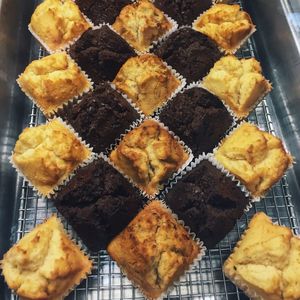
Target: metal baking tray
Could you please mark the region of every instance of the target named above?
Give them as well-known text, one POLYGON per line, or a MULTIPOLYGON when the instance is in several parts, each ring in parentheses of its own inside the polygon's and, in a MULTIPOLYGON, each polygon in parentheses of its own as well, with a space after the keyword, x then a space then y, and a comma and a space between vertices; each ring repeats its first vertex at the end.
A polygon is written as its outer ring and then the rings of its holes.
MULTIPOLYGON (((8 159, 18 135, 23 127, 37 125, 45 121, 39 110, 26 99, 15 84, 16 77, 29 62, 45 55, 44 51, 30 35, 26 27, 37 1, 0 0, 0 199, 0 255, 6 252, 8 248, 36 225, 56 211, 51 202, 38 197, 23 179, 18 177, 9 164, 8 159)), ((299 34, 300 22, 300 1, 276 0, 236 1, 242 5, 251 15, 258 29, 257 33, 244 45, 237 55, 244 58, 255 57, 261 61, 266 77, 272 81, 274 89, 258 106, 249 119, 263 129, 276 134, 284 140, 287 147, 295 157, 299 159, 300 151, 300 117, 300 76, 299 34)), ((277 183, 262 201, 256 204, 240 219, 232 232, 203 258, 201 262, 181 280, 167 298, 172 299, 248 299, 245 295, 232 284, 223 274, 222 265, 231 252, 253 214, 258 211, 265 211, 274 221, 292 228, 295 234, 299 234, 300 206, 300 197, 298 183, 299 166, 295 165, 281 181, 277 183)), ((111 261, 105 250, 98 253, 90 253, 94 261, 92 274, 69 295, 67 299, 103 299, 144 299, 139 292, 120 271, 115 262, 111 261)), ((8 290, 1 277, 0 288, 0 299, 19 299, 8 290)), ((70 229, 70 234, 75 238, 75 234, 70 229)))

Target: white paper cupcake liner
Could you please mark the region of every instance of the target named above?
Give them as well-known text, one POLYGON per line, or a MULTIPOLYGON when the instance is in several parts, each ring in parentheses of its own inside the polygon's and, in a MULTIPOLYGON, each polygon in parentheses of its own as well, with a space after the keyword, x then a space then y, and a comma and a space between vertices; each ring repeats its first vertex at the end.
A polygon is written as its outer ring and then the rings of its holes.
POLYGON ((55 109, 54 108, 51 112, 47 113, 45 111, 39 104, 34 97, 30 95, 22 85, 19 80, 20 76, 24 73, 21 73, 16 81, 18 85, 24 94, 37 106, 47 119, 51 119, 55 117, 55 113, 60 109, 61 109, 65 106, 80 99, 84 94, 89 92, 89 91, 93 90, 94 84, 93 82, 86 73, 86 72, 82 70, 80 66, 71 58, 69 54, 64 51, 61 52, 65 52, 68 57, 78 68, 84 76, 86 79, 89 85, 84 89, 83 89, 81 93, 71 98, 66 100, 60 105, 55 109))
MULTIPOLYGON (((266 132, 265 130, 261 129, 258 125, 248 121, 242 121, 234 128, 219 142, 218 146, 214 149, 212 154, 210 154, 210 158, 213 163, 217 166, 230 174, 234 177, 238 178, 235 176, 220 163, 215 157, 215 155, 217 151, 221 146, 224 140, 231 136, 235 131, 243 125, 243 124, 248 123, 256 127, 260 130, 264 132, 266 132)), ((241 183, 241 181, 237 179, 237 180, 240 184, 241 189, 245 191, 244 192, 248 193, 252 200, 252 202, 260 202, 264 195, 259 196, 255 196, 247 189, 246 185, 241 183)), ((281 139, 279 140, 281 140, 284 147, 286 153, 291 157, 293 157, 292 156, 286 148, 281 139)), ((295 160, 293 160, 288 167, 289 170, 293 165, 294 161, 295 160)), ((267 132, 270 134, 277 138, 279 138, 272 132, 267 132)), ((265 192, 266 194, 272 187, 272 186, 265 192)), ((283 177, 279 178, 277 182, 282 178, 283 177)))
MULTIPOLYGON (((240 42, 234 49, 228 50, 227 50, 223 48, 216 42, 215 42, 218 46, 219 50, 223 53, 228 54, 235 54, 250 37, 255 31, 256 33, 256 28, 255 24, 252 23, 253 27, 252 28, 248 35, 243 39, 240 42)), ((196 18, 192 24, 192 28, 197 31, 199 32, 196 28, 196 24, 201 17, 210 9, 217 4, 224 2, 225 1, 220 1, 216 0, 210 8, 202 13, 196 18)), ((243 8, 238 4, 239 5, 241 10, 243 11, 243 8)), ((212 38, 208 36, 212 41, 214 40, 212 38)), ((252 21, 251 17, 250 16, 251 21, 252 21)), ((247 15, 251 16, 249 14, 247 15)), ((226 2, 228 2, 227 0, 226 2)))
POLYGON ((71 173, 64 177, 60 179, 57 183, 48 194, 42 194, 35 186, 27 177, 18 167, 14 162, 13 159, 13 151, 9 159, 11 164, 16 171, 17 171, 18 175, 24 178, 29 184, 33 189, 33 190, 37 192, 38 196, 45 198, 55 197, 56 192, 58 191, 61 186, 66 185, 75 174, 76 170, 89 164, 97 158, 96 154, 93 152, 93 148, 90 147, 90 145, 85 143, 78 134, 71 126, 67 124, 60 118, 55 118, 50 121, 52 121, 57 120, 75 136, 80 142, 84 147, 90 151, 90 155, 83 161, 75 167, 71 173))
MULTIPOLYGON (((199 248, 199 252, 197 256, 194 260, 184 271, 177 279, 175 279, 173 283, 168 287, 166 291, 161 294, 160 296, 155 298, 147 297, 142 287, 132 280, 130 278, 125 270, 116 262, 122 273, 127 277, 134 287, 136 287, 147 300, 162 300, 167 297, 170 292, 185 279, 187 273, 192 271, 193 268, 196 267, 205 255, 206 250, 207 250, 203 243, 200 239, 196 238, 195 234, 191 232, 190 228, 184 224, 184 222, 179 219, 177 215, 173 213, 171 209, 168 207, 164 201, 160 200, 160 201, 162 205, 179 224, 184 227, 184 228, 188 233, 191 240, 195 241, 197 245, 199 248)), ((144 206, 144 208, 150 204, 153 200, 149 200, 144 206)))
POLYGON ((117 170, 134 186, 140 191, 142 196, 149 199, 153 199, 157 197, 163 188, 163 186, 159 187, 158 186, 158 190, 154 195, 150 195, 147 193, 136 183, 108 158, 111 152, 111 151, 115 150, 121 142, 126 134, 139 127, 143 122, 147 120, 152 120, 159 124, 158 125, 164 129, 182 146, 184 150, 188 155, 189 156, 186 162, 176 171, 175 171, 167 181, 167 182, 171 180, 177 174, 181 173, 186 167, 192 161, 194 156, 193 155, 191 149, 177 136, 172 132, 162 123, 160 122, 158 118, 148 117, 144 118, 142 118, 132 124, 130 128, 125 131, 125 133, 120 136, 116 141, 116 143, 111 145, 108 152, 104 154, 103 158, 111 165, 117 170))

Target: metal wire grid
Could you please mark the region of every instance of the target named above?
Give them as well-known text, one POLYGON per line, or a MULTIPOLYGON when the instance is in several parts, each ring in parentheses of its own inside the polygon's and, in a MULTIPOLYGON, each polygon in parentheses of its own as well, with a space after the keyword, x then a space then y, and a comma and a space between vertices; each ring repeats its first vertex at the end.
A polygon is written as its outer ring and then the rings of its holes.
MULTIPOLYGON (((248 299, 245 295, 232 284, 224 275, 222 271, 222 265, 232 251, 252 216, 258 211, 263 211, 280 224, 290 227, 297 235, 299 227, 297 219, 295 215, 286 177, 279 181, 260 203, 255 203, 251 209, 238 220, 234 229, 215 248, 208 251, 204 258, 177 284, 167 299, 248 299)), ((120 300, 133 299, 144 299, 140 293, 120 271, 115 262, 111 260, 105 250, 98 253, 90 253, 93 263, 92 274, 71 293, 67 299, 105 300, 110 299, 120 300)), ((20 197, 19 217, 13 237, 14 242, 18 240, 57 210, 51 202, 38 197, 24 179, 20 197)), ((268 97, 262 101, 248 119, 257 124, 264 130, 274 133, 272 117, 269 111, 268 102, 272 100, 268 97)), ((29 126, 35 126, 45 121, 37 106, 33 105, 30 117, 29 126)), ((236 55, 240 57, 247 58, 255 56, 251 38, 236 55)), ((68 231, 73 238, 80 242, 75 234, 65 221, 64 223, 68 231)), ((37 57, 44 57, 44 51, 40 49, 37 57)), ((16 295, 11 294, 11 299, 19 299, 16 295)))

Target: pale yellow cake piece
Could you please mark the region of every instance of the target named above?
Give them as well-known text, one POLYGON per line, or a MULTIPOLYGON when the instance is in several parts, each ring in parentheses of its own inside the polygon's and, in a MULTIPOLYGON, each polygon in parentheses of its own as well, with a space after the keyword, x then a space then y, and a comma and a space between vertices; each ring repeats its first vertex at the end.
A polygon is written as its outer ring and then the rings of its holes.
POLYGON ((137 186, 150 195, 156 194, 159 190, 163 182, 165 181, 181 167, 188 160, 189 156, 181 144, 165 129, 160 126, 160 124, 153 120, 147 120, 127 134, 116 148, 110 155, 110 159, 117 168, 118 168, 135 182, 137 186))
POLYGON ((66 179, 72 172, 78 166, 91 156, 91 151, 84 145, 80 141, 76 136, 56 118, 48 123, 37 127, 27 128, 22 132, 17 141, 13 152, 12 159, 13 163, 21 172, 34 186, 42 195, 46 196, 50 194, 54 188, 66 179))
POLYGON ((43 43, 49 50, 54 51, 65 48, 69 43, 78 38, 91 26, 85 19, 81 13, 78 6, 71 0, 44 0, 35 10, 31 18, 31 21, 29 25, 31 30, 36 34, 43 43))
POLYGON ((113 82, 116 86, 116 88, 127 95, 145 115, 150 115, 172 95, 180 85, 180 80, 175 77, 169 68, 166 67, 161 59, 151 54, 145 54, 140 56, 131 58, 122 66, 113 82))
POLYGON ((283 274, 283 298, 286 300, 296 300, 300 299, 300 239, 297 237, 293 237, 291 240, 291 249, 288 256, 288 266, 284 269, 283 274))
POLYGON ((214 67, 210 71, 208 75, 204 78, 202 84, 207 89, 224 101, 235 114, 239 118, 247 117, 256 104, 269 92, 271 91, 271 85, 267 79, 262 74, 261 64, 255 58, 245 59, 239 59, 232 55, 223 57, 215 63, 214 67))
POLYGON ((77 245, 72 242, 65 233, 62 225, 56 216, 52 216, 46 221, 38 226, 25 236, 5 254, 1 264, 2 269, 5 280, 9 287, 19 296, 23 299, 30 300, 56 300, 63 299, 70 291, 75 286, 79 284, 81 280, 85 278, 90 271, 92 266, 91 262, 80 250, 77 245))
POLYGON ((292 231, 286 227, 274 224, 264 213, 261 212, 254 215, 247 229, 238 243, 233 252, 225 262, 223 268, 226 276, 228 277, 252 299, 277 300, 295 300, 300 298, 300 240, 292 235, 292 231))
POLYGON ((248 123, 244 123, 231 134, 222 141, 221 144, 215 153, 215 157, 219 162, 222 165, 239 179, 246 186, 253 196, 261 196, 279 180, 283 175, 292 162, 292 158, 285 150, 281 140, 278 138, 266 132, 262 131, 254 125, 248 123))
POLYGON ((252 22, 251 17, 246 12, 242 11, 240 5, 232 5, 220 3, 214 5, 199 17, 194 24, 194 29, 208 36, 218 44, 222 48, 228 53, 233 53, 250 34, 254 31, 255 27, 252 22))
POLYGON ((140 0, 135 3, 125 6, 122 10, 120 14, 117 18, 115 22, 112 26, 124 39, 136 49, 140 51, 145 51, 149 48, 153 41, 157 40, 172 28, 172 24, 168 20, 165 15, 148 0, 140 0))
POLYGON ((64 52, 60 52, 45 57, 39 60, 35 60, 28 65, 23 73, 19 77, 18 82, 24 92, 30 96, 39 106, 42 109, 46 116, 53 114, 63 104, 84 92, 86 92, 91 88, 91 84, 84 74, 70 57, 64 52))

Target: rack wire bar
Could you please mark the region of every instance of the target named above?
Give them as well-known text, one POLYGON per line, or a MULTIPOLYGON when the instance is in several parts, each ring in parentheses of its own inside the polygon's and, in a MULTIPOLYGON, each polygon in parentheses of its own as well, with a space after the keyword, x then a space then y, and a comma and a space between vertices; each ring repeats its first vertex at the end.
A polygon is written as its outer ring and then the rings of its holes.
MULTIPOLYGON (((222 265, 232 251, 252 216, 258 211, 263 211, 276 222, 291 228, 297 234, 299 227, 295 214, 286 176, 281 181, 275 185, 262 201, 254 204, 252 208, 238 221, 234 229, 215 248, 210 250, 198 265, 193 268, 180 283, 176 284, 174 289, 166 299, 204 299, 208 300, 223 299, 231 300, 236 299, 249 299, 228 280, 222 272, 222 265)), ((91 275, 70 294, 67 299, 96 300, 109 300, 144 299, 140 293, 120 271, 115 262, 111 260, 106 251, 101 251, 97 253, 91 253, 91 257, 94 261, 91 275)), ((19 215, 16 226, 17 229, 13 236, 15 242, 21 238, 28 232, 56 211, 51 201, 38 197, 24 179, 20 197, 19 215)), ((273 118, 270 113, 268 104, 271 99, 268 95, 257 107, 248 119, 252 122, 258 124, 261 129, 274 133, 273 118)), ((250 38, 236 54, 241 58, 255 57, 253 42, 250 38)), ((35 126, 45 121, 42 115, 34 104, 30 116, 29 126, 35 126)), ((72 237, 79 240, 68 224, 64 222, 65 226, 72 237)), ((36 56, 42 57, 47 53, 41 48, 36 56)), ((19 299, 16 295, 11 294, 11 299, 19 299)))

